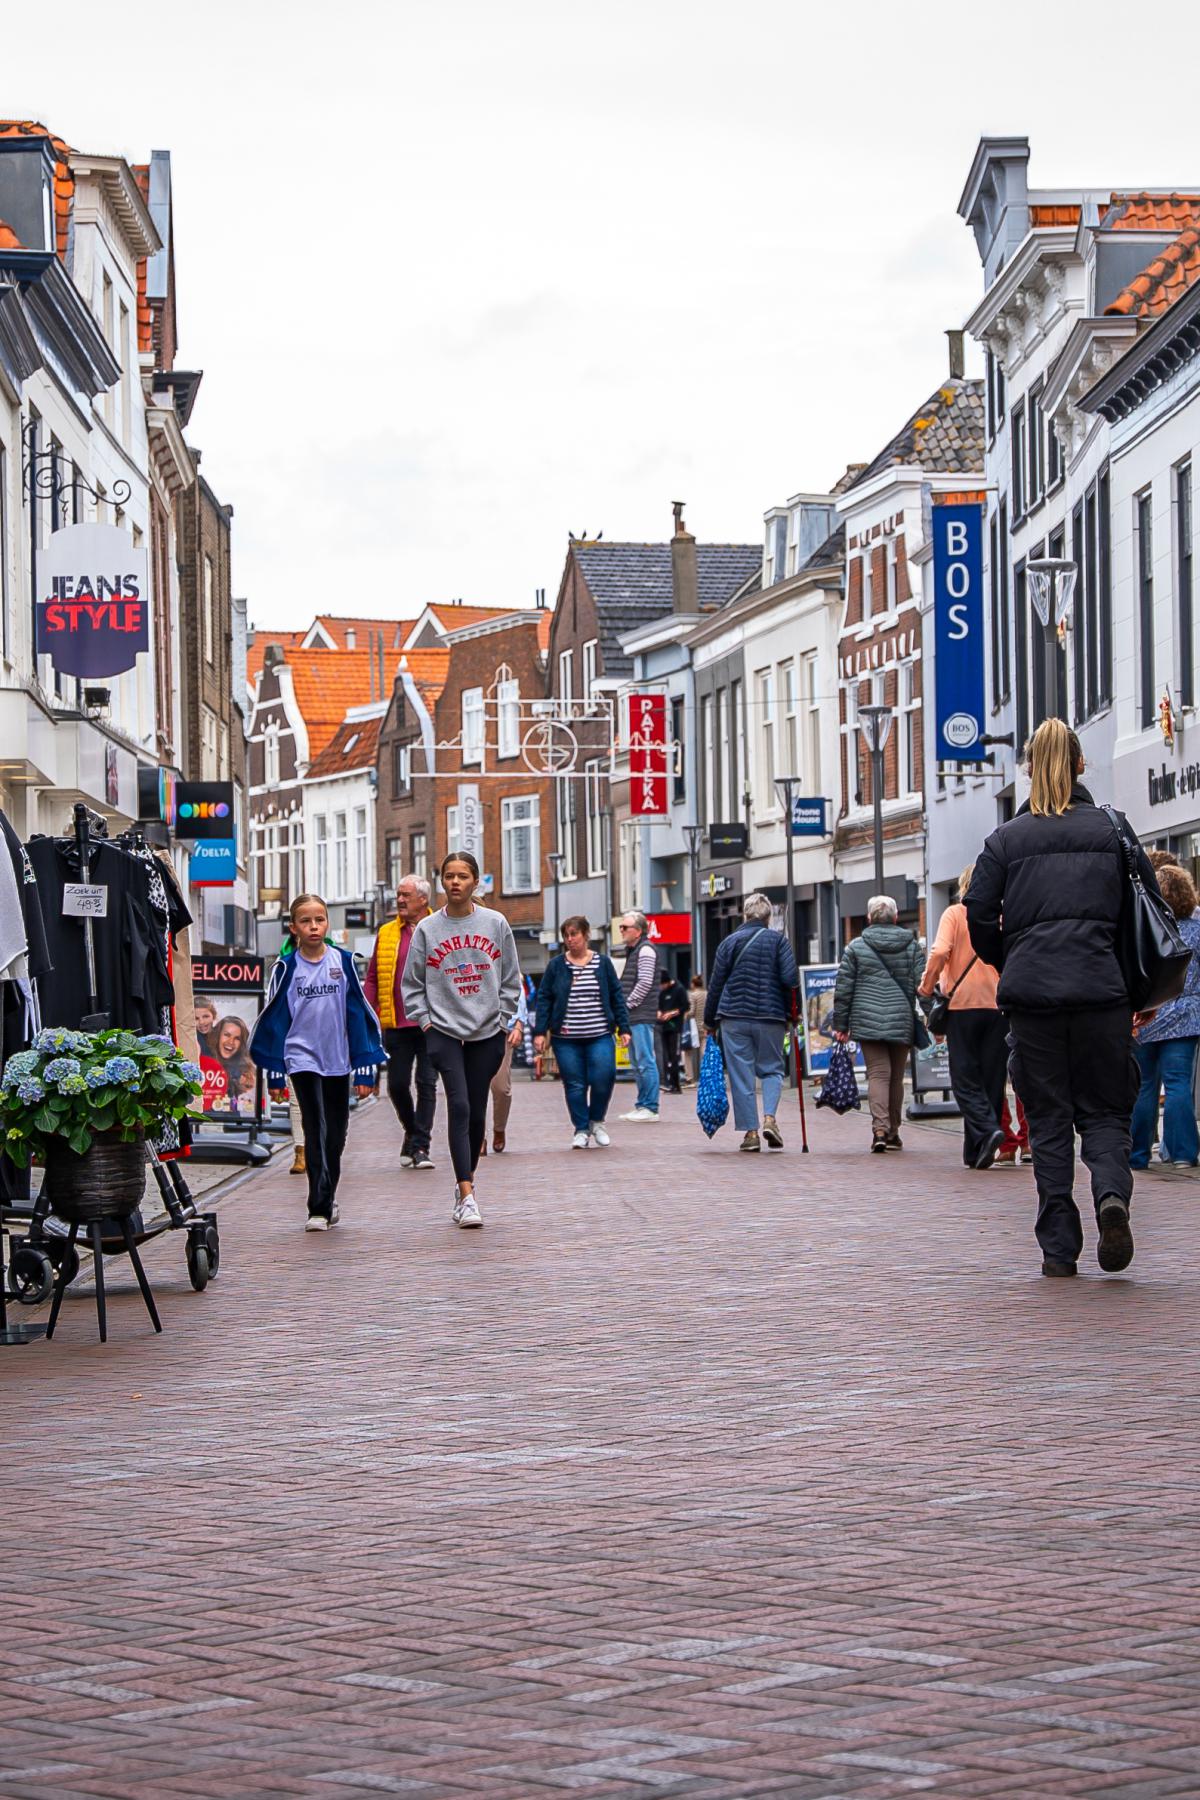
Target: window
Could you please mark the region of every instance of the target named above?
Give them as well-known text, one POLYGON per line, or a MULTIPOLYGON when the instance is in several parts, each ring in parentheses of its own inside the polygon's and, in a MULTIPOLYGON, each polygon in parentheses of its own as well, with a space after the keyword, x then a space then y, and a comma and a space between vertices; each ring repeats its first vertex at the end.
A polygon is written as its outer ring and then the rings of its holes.
POLYGON ((730 695, 730 708, 733 730, 733 768, 734 780, 733 787, 735 812, 739 818, 744 810, 744 798, 746 790, 746 746, 742 680, 738 679, 731 682, 730 695))
POLYGON ((898 693, 901 712, 899 723, 901 729, 900 744, 900 767, 898 771, 900 794, 919 794, 921 790, 921 768, 920 743, 921 707, 916 663, 910 660, 902 664, 899 671, 898 693))
POLYGON ((129 444, 132 428, 132 359, 130 328, 130 315, 128 307, 122 302, 120 306, 120 344, 119 353, 122 369, 120 388, 121 415, 119 434, 123 443, 129 444))
POLYGON ((411 758, 411 744, 398 742, 393 744, 392 764, 393 786, 393 798, 407 797, 412 792, 411 758))
POLYGON ((520 696, 519 681, 511 678, 499 682, 497 686, 497 721, 498 731, 497 752, 498 758, 505 759, 517 756, 520 749, 520 696))
POLYGON ((986 360, 988 428, 989 439, 994 438, 1005 417, 1005 378, 1002 363, 989 350, 986 360))
MULTIPOLYGON (((107 272, 102 270, 101 279, 101 320, 104 338, 109 347, 116 353, 116 346, 114 332, 114 298, 112 281, 107 272)), ((107 389, 104 394, 102 403, 103 415, 107 423, 111 426, 114 412, 114 398, 112 389, 107 389)), ((270 885, 278 885, 277 879, 270 885)))
POLYGON ((590 701, 593 697, 593 692, 597 676, 597 656, 598 650, 597 639, 586 641, 582 648, 582 675, 581 690, 583 700, 590 701))
POLYGON ((586 763, 585 769, 588 875, 592 877, 605 875, 607 871, 603 777, 603 763, 598 759, 586 763))
POLYGON ((762 810, 769 811, 775 806, 777 797, 774 782, 778 771, 776 757, 775 676, 773 670, 761 670, 756 673, 756 709, 758 716, 759 765, 758 772, 758 804, 762 810))
POLYGON ((484 741, 484 704, 482 687, 463 690, 461 699, 462 737, 462 760, 464 764, 482 764, 484 741))
POLYGON ((8 566, 8 525, 7 521, 8 509, 7 487, 8 473, 6 447, 0 443, 0 655, 7 659, 11 654, 12 628, 9 607, 8 566))
POLYGON ((1195 705, 1193 545, 1192 502, 1192 466, 1189 461, 1175 471, 1176 507, 1179 667, 1179 687, 1181 703, 1185 706, 1195 705))
POLYGON ((206 705, 201 706, 201 764, 200 779, 207 782, 220 779, 218 771, 218 720, 216 714, 206 705))
POLYGON ((1062 481, 1064 474, 1061 445, 1052 421, 1047 421, 1046 454, 1046 490, 1051 491, 1062 481))
POLYGON ((803 710, 802 769, 810 796, 820 796, 822 785, 820 710, 820 671, 818 654, 814 652, 803 657, 801 687, 803 710))
POLYGON ((1021 758, 1029 734, 1030 714, 1029 665, 1029 617, 1024 562, 1016 564, 1013 574, 1013 611, 1015 635, 1015 720, 1016 754, 1021 758))
POLYGON ((1011 473, 1010 493, 1014 518, 1020 519, 1027 509, 1028 501, 1026 484, 1027 476, 1026 458, 1027 450, 1025 409, 1023 404, 1013 409, 1010 429, 1011 473))
POLYGON ((988 525, 988 556, 992 706, 994 711, 999 709, 1002 700, 1000 642, 1001 606, 999 535, 998 515, 993 514, 988 525))
POLYGON ((671 702, 672 776, 672 798, 675 803, 682 802, 686 799, 685 743, 684 739, 685 705, 683 697, 674 697, 671 702))
POLYGON ((1107 467, 1099 476, 1096 486, 1096 554, 1099 594, 1099 650, 1100 672, 1099 698, 1103 702, 1111 702, 1113 691, 1113 627, 1111 569, 1110 479, 1107 467))
POLYGON ((346 897, 349 887, 349 859, 348 820, 346 812, 336 812, 333 817, 334 861, 334 890, 338 898, 346 897))
POLYGON ((795 776, 799 773, 798 671, 794 660, 778 665, 778 687, 782 696, 783 710, 782 774, 795 776))
POLYGON ((369 886, 367 811, 365 807, 355 809, 354 821, 355 841, 355 891, 358 896, 365 896, 369 886))
POLYGON ((1071 519, 1071 556, 1078 571, 1074 601, 1073 640, 1074 714, 1076 724, 1088 716, 1088 650, 1094 634, 1091 628, 1091 615, 1094 602, 1095 571, 1091 559, 1086 555, 1084 531, 1084 508, 1082 502, 1073 509, 1071 519))
POLYGON ((569 649, 559 653, 558 664, 559 675, 558 684, 559 698, 570 701, 573 697, 573 651, 569 649))
POLYGON ((278 726, 273 723, 267 727, 264 739, 264 783, 269 787, 277 786, 280 779, 280 751, 278 726))
POLYGON ((576 876, 576 832, 575 827, 576 811, 574 795, 575 782, 569 777, 556 782, 557 827, 558 849, 562 858, 559 868, 559 881, 573 880, 576 876))
POLYGON ((461 846, 460 807, 456 804, 446 807, 446 838, 444 855, 449 855, 459 850, 461 846))
POLYGON ((1143 728, 1153 726, 1155 715, 1153 553, 1152 496, 1148 491, 1136 497, 1136 548, 1140 673, 1140 723, 1143 728))
POLYGON ((1027 436, 1028 444, 1027 467, 1028 471, 1027 502, 1030 507, 1037 505, 1044 493, 1044 424, 1041 406, 1042 383, 1040 379, 1031 389, 1028 398, 1028 423, 1027 436))
POLYGON ((425 831, 410 833, 410 872, 424 879, 429 879, 427 843, 425 831))
POLYGON ((701 742, 700 774, 701 790, 701 823, 706 825, 714 821, 715 815, 713 809, 715 772, 714 765, 713 705, 711 695, 704 695, 700 702, 701 742))
POLYGON ((404 867, 403 838, 387 838, 386 846, 387 881, 393 893, 407 872, 404 867))
POLYGON ((540 884, 540 836, 539 797, 533 796, 501 799, 502 886, 505 894, 524 894, 538 891, 540 884))
POLYGON ((718 690, 716 698, 716 739, 715 798, 718 820, 723 822, 732 816, 727 808, 731 751, 729 724, 729 694, 727 688, 723 687, 718 690))
POLYGON ((304 849, 302 821, 298 818, 294 818, 290 827, 289 884, 289 895, 294 896, 304 889, 304 849))
POLYGON ((203 564, 202 636, 203 640, 203 654, 206 662, 212 664, 214 660, 215 630, 214 603, 214 572, 212 558, 205 554, 203 564))
POLYGON ((1008 502, 1006 498, 1001 501, 999 516, 1000 596, 1001 632, 1001 700, 1006 703, 1011 693, 1010 598, 1009 562, 1010 551, 1008 502))
POLYGON ((317 893, 324 897, 329 891, 329 870, 327 817, 323 815, 314 815, 314 885, 317 893))

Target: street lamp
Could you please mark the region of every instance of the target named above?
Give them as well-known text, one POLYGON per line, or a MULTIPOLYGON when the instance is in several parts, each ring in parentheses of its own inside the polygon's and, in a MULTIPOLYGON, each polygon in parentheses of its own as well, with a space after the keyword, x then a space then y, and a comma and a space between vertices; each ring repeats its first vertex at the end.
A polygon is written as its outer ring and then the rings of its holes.
POLYGON ((859 728, 872 759, 872 788, 874 811, 874 847, 876 892, 882 894, 884 883, 882 801, 883 775, 883 754, 893 720, 893 709, 883 704, 859 705, 858 712, 859 728))
POLYGON ((795 776, 775 777, 774 785, 783 803, 786 856, 786 936, 799 960, 799 954, 795 939, 794 847, 793 842, 793 790, 802 787, 802 778, 795 776))
POLYGON ((1070 615, 1078 576, 1077 565, 1069 559, 1039 558, 1026 562, 1026 575, 1028 592, 1042 626, 1044 639, 1044 681, 1046 717, 1059 717, 1065 705, 1065 696, 1058 693, 1058 651, 1059 631, 1070 615))
POLYGON ((559 896, 560 868, 566 857, 563 852, 550 852, 547 857, 552 869, 554 889, 554 936, 557 944, 560 935, 559 896))
POLYGON ((699 852, 704 833, 704 826, 697 824, 688 824, 683 827, 689 859, 689 892, 690 896, 693 975, 701 972, 699 930, 698 874, 699 852))

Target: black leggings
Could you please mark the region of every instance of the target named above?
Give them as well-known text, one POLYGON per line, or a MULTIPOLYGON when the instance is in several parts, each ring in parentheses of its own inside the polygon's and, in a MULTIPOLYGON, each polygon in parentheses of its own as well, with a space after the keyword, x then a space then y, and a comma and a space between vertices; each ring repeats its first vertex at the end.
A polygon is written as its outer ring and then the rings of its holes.
POLYGON ((308 1183, 308 1210, 311 1215, 330 1217, 341 1170, 341 1157, 347 1138, 351 1076, 323 1076, 313 1072, 303 1071, 287 1075, 301 1112, 308 1183))
POLYGON ((503 1060, 506 1036, 503 1030, 484 1040, 462 1041, 431 1027, 425 1038, 430 1058, 441 1079, 447 1102, 449 1147, 456 1181, 473 1180, 485 1136, 486 1116, 490 1085, 503 1060))

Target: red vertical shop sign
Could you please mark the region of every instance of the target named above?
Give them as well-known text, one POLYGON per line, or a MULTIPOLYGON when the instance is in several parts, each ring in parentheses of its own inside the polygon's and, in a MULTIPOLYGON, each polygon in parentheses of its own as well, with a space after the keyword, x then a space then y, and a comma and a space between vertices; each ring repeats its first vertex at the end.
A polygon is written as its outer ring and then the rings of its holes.
POLYGON ((629 695, 629 719, 631 812, 633 816, 664 815, 667 811, 668 748, 667 743, 667 699, 665 694, 636 692, 629 695))

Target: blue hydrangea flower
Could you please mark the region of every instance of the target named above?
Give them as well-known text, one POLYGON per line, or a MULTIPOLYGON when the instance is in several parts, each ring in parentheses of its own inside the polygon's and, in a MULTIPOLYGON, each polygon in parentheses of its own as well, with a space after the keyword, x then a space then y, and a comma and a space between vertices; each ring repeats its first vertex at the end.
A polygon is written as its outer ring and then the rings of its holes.
POLYGON ((190 1061, 184 1061, 180 1067, 180 1072, 188 1082, 194 1085, 200 1085, 203 1079, 202 1072, 198 1064, 190 1061))
POLYGON ((61 1084, 65 1077, 80 1074, 80 1063, 76 1058, 63 1056, 54 1058, 47 1063, 43 1072, 45 1079, 61 1084))
POLYGON ((60 1092, 66 1095, 75 1095, 87 1092, 87 1082, 81 1073, 69 1073, 60 1080, 59 1084, 60 1092))
POLYGON ((45 1028, 38 1032, 33 1041, 33 1049, 42 1053, 60 1053, 72 1047, 72 1040, 75 1034, 65 1027, 45 1028))
POLYGON ((93 1067, 87 1071, 84 1079, 87 1087, 92 1090, 107 1084, 108 1077, 103 1067, 93 1067))
POLYGON ((138 1065, 130 1057, 119 1055, 108 1059, 104 1067, 104 1073, 107 1080, 116 1083, 123 1083, 127 1085, 135 1085, 139 1078, 138 1065))
POLYGON ((5 1089, 10 1089, 16 1086, 23 1077, 36 1071, 40 1063, 41 1057, 35 1050, 26 1050, 15 1053, 8 1061, 5 1067, 2 1084, 5 1089))
POLYGON ((38 1102, 45 1098, 45 1089, 42 1083, 34 1077, 28 1076, 17 1085, 18 1098, 25 1104, 30 1105, 38 1102))

